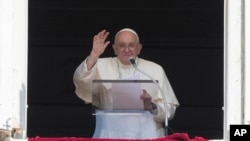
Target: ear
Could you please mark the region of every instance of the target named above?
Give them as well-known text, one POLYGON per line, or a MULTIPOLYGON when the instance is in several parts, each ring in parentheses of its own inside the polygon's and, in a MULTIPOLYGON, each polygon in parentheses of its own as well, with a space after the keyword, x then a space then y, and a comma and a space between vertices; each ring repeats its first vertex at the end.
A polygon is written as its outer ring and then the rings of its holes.
POLYGON ((114 51, 115 55, 117 55, 117 49, 115 45, 113 43, 112 47, 114 51))
POLYGON ((137 55, 139 55, 142 49, 142 44, 138 44, 137 55))

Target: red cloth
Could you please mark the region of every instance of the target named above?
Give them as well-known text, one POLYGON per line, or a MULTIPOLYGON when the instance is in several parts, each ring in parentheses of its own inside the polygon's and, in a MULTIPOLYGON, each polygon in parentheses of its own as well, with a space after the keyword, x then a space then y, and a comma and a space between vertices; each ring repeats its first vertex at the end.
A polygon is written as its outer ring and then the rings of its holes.
POLYGON ((32 138, 28 138, 28 141, 208 141, 208 139, 201 137, 196 137, 191 139, 188 135, 189 134, 183 133, 174 133, 174 134, 164 137, 153 139, 108 139, 102 138, 103 139, 88 138, 81 138, 71 137, 67 137, 55 138, 57 137, 49 138, 39 137, 39 136, 32 138))

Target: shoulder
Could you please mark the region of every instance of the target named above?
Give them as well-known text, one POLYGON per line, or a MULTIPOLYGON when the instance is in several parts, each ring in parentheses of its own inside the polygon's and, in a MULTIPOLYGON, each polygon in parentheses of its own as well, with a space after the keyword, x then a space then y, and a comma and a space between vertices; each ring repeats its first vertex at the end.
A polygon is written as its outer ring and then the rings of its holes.
POLYGON ((99 58, 97 61, 97 65, 100 66, 101 65, 105 67, 106 65, 106 67, 110 65, 114 65, 118 62, 117 61, 116 57, 106 57, 102 58, 99 58))
POLYGON ((161 65, 155 62, 148 60, 140 58, 139 59, 138 64, 138 68, 139 68, 145 72, 146 73, 150 75, 157 80, 161 80, 166 76, 165 71, 161 65))
POLYGON ((103 64, 103 62, 110 63, 115 62, 116 58, 117 57, 105 57, 101 58, 98 58, 98 62, 102 62, 103 64))
POLYGON ((152 67, 153 70, 153 68, 163 70, 162 66, 159 64, 150 60, 145 59, 141 58, 139 58, 139 65, 143 67, 143 66, 148 67, 152 67))

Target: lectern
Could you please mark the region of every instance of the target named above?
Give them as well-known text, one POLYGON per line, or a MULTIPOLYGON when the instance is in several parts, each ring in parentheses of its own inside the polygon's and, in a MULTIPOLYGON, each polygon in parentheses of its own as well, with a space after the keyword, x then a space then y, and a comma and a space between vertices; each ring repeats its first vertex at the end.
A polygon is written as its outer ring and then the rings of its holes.
POLYGON ((153 81, 149 80, 93 80, 92 99, 93 114, 96 118, 96 125, 94 134, 92 138, 115 138, 138 139, 159 137, 156 124, 154 121, 153 116, 150 112, 144 109, 143 101, 139 98, 142 93, 142 89, 144 89, 149 93, 158 93, 158 90, 153 81))

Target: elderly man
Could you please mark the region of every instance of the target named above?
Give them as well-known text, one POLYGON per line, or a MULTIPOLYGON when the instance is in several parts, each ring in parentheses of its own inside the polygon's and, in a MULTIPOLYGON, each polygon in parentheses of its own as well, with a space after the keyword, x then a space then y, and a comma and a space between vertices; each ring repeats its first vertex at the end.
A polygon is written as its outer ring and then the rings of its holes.
MULTIPOLYGON (((144 104, 144 108, 147 112, 139 117, 129 116, 116 116, 105 118, 105 127, 102 126, 94 135, 94 137, 109 138, 130 138, 134 139, 151 138, 155 138, 165 136, 165 130, 163 124, 167 118, 169 120, 173 118, 177 107, 180 106, 163 68, 159 64, 138 57, 142 49, 142 45, 140 42, 138 34, 132 28, 124 28, 117 32, 115 36, 114 43, 112 46, 116 57, 99 58, 111 42, 106 40, 109 34, 106 30, 103 30, 94 36, 92 49, 89 55, 76 69, 73 80, 75 85, 75 91, 78 97, 85 101, 87 103, 92 103, 92 90, 91 85, 93 80, 98 79, 107 79, 116 80, 127 79, 132 76, 138 75, 140 80, 150 80, 147 76, 136 69, 131 63, 129 58, 135 58, 136 67, 139 68, 156 80, 157 79, 160 90, 154 93, 149 93, 147 90, 143 89, 140 97, 144 104)), ((103 104, 107 98, 102 98, 103 104)))

